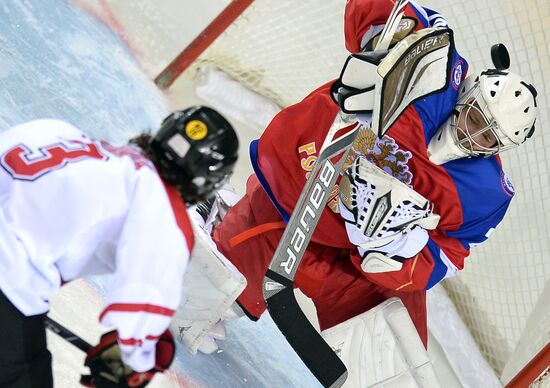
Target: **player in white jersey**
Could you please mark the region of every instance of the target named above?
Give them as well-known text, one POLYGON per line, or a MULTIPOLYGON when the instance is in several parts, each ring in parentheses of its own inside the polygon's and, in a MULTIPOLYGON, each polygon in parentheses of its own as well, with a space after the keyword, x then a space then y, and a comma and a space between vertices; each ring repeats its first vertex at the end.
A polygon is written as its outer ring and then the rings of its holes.
POLYGON ((0 136, 0 387, 52 387, 51 356, 47 349, 44 321, 52 295, 65 283, 89 275, 113 273, 112 285, 106 296, 106 305, 99 318, 101 324, 115 330, 104 335, 97 346, 89 352, 85 364, 90 367, 91 375, 83 377, 82 384, 98 387, 144 387, 156 372, 163 371, 172 363, 174 349, 173 339, 167 328, 180 301, 183 278, 193 244, 193 232, 187 216, 186 205, 209 197, 229 176, 237 160, 238 140, 230 124, 218 112, 206 107, 197 106, 171 114, 165 119, 156 135, 143 134, 131 140, 129 145, 119 146, 90 138, 69 123, 50 119, 36 120, 13 127, 0 136))

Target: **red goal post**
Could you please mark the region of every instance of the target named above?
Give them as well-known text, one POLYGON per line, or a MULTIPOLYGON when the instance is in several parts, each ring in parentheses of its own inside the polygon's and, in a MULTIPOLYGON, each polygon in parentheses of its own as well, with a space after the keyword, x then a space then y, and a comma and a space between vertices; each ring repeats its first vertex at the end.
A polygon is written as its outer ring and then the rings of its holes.
POLYGON ((216 39, 222 33, 251 5, 254 0, 232 0, 228 6, 174 59, 154 80, 155 84, 161 89, 166 89, 201 55, 216 39))
POLYGON ((532 360, 528 362, 520 372, 511 380, 506 384, 505 388, 519 388, 532 386, 541 386, 543 383, 546 386, 550 385, 550 343, 548 343, 532 360))

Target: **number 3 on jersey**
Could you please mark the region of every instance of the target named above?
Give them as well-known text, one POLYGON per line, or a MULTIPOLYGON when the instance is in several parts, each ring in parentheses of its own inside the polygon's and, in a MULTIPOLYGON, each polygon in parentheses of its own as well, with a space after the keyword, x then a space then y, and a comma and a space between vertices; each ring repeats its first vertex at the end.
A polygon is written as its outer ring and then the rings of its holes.
POLYGON ((69 140, 32 150, 31 148, 23 144, 13 147, 2 155, 0 159, 0 163, 5 170, 15 179, 26 180, 31 181, 35 180, 51 171, 59 169, 71 163, 90 158, 104 160, 108 158, 95 143, 88 143, 78 140, 69 140))

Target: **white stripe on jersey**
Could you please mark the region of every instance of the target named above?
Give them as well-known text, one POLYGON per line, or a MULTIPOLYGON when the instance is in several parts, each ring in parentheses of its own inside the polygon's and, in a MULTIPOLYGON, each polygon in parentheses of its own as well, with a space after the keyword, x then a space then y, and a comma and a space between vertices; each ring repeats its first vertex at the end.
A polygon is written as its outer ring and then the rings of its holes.
POLYGON ((445 279, 446 278, 454 277, 458 271, 458 269, 451 261, 448 257, 443 251, 444 250, 440 249, 440 258, 447 268, 446 274, 445 275, 441 280, 445 279))
POLYGON ((415 10, 421 14, 424 19, 429 20, 428 17, 428 15, 424 8, 413 0, 410 0, 409 3, 415 10))

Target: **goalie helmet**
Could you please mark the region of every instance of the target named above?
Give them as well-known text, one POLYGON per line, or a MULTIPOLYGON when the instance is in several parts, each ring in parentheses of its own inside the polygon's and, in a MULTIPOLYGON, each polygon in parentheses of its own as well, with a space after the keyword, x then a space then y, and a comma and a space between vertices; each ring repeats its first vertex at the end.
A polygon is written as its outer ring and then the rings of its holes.
POLYGON ((442 126, 431 140, 428 146, 429 159, 436 164, 442 164, 448 161, 465 157, 488 157, 518 146, 524 142, 534 134, 537 109, 536 99, 537 93, 534 87, 526 82, 519 76, 507 71, 491 69, 480 73, 478 76, 468 76, 461 86, 458 100, 454 110, 446 124, 442 126))
POLYGON ((182 111, 176 111, 165 118, 158 132, 152 137, 150 145, 157 160, 157 167, 164 170, 168 182, 176 187, 186 202, 190 204, 207 198, 226 181, 232 172, 238 158, 238 138, 233 128, 223 116, 213 109, 203 106, 194 106, 182 111))

